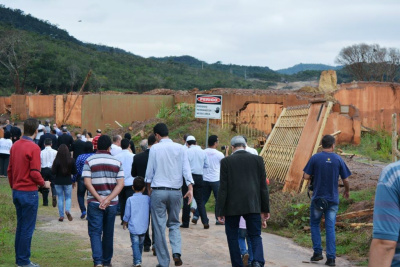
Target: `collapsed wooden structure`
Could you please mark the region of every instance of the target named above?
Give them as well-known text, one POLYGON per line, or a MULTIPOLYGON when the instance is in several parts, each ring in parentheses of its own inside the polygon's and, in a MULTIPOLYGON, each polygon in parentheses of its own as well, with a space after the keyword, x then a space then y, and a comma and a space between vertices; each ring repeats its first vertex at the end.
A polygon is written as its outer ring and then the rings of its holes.
POLYGON ((266 176, 284 185, 283 191, 297 192, 302 190, 306 187, 307 183, 302 180, 303 169, 310 157, 317 152, 327 120, 331 111, 333 104, 332 102, 316 102, 306 105, 284 108, 274 128, 268 138, 260 155, 264 158, 265 166, 268 171, 266 176))

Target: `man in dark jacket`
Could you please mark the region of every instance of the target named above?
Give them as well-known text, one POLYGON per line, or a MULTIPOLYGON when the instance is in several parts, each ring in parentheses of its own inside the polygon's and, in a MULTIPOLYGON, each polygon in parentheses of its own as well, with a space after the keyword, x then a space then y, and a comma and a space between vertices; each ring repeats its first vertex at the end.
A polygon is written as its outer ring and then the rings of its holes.
POLYGON ((252 245, 253 255, 252 267, 259 267, 264 266, 265 262, 263 252, 263 248, 261 236, 261 224, 266 222, 270 217, 268 188, 266 182, 266 173, 263 158, 245 151, 246 143, 242 136, 236 136, 231 139, 231 143, 233 154, 221 160, 220 181, 220 185, 216 207, 216 211, 218 219, 221 223, 225 222, 225 227, 232 266, 243 266, 238 241, 238 233, 240 217, 242 216, 246 221, 247 231, 252 245))
POLYGON ((71 150, 72 152, 73 148, 72 146, 74 141, 71 135, 68 135, 68 131, 66 127, 63 127, 62 130, 62 135, 58 137, 58 147, 62 144, 66 144, 69 149, 70 152, 71 150))
POLYGON ((14 143, 19 140, 22 134, 21 130, 18 126, 17 128, 17 123, 14 123, 14 125, 11 129, 10 131, 12 138, 12 142, 14 143))
POLYGON ((74 158, 76 162, 76 160, 78 157, 80 155, 85 153, 85 142, 80 139, 82 139, 82 135, 81 134, 77 134, 77 139, 75 141, 72 146, 73 154, 73 158, 74 158))
POLYGON ((44 133, 40 138, 38 144, 42 151, 43 150, 45 149, 45 141, 47 138, 51 139, 52 143, 52 149, 57 150, 58 148, 58 142, 57 137, 49 132, 47 132, 47 129, 43 129, 44 133))

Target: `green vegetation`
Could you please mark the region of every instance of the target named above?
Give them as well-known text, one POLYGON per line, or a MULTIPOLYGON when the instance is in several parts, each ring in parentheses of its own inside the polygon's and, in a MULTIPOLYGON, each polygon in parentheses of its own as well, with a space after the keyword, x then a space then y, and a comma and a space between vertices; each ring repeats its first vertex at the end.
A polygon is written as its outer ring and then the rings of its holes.
POLYGON ((361 144, 358 146, 351 145, 341 146, 342 149, 347 153, 352 153, 366 157, 369 159, 374 161, 391 162, 392 146, 391 135, 384 130, 380 130, 376 132, 372 132, 362 133, 361 140, 361 144))
MULTIPOLYGON (((70 234, 51 233, 36 228, 34 234, 32 244, 32 253, 31 260, 41 264, 41 266, 58 266, 62 267, 73 266, 92 266, 92 261, 87 250, 89 246, 86 242, 82 242, 81 238, 70 234)), ((7 179, 1 178, 0 181, 0 242, 0 267, 14 266, 15 262, 14 243, 16 224, 16 215, 14 206, 12 202, 12 192, 9 186, 7 179)), ((46 213, 46 209, 39 208, 39 216, 46 213)))
MULTIPOLYGON (((277 191, 272 193, 270 197, 271 207, 271 218, 268 224, 267 232, 272 233, 291 238, 297 243, 306 247, 312 247, 311 235, 309 229, 309 212, 310 201, 306 193, 294 195, 277 191)), ((362 265, 366 265, 366 261, 372 236, 372 229, 368 227, 364 228, 356 228, 350 227, 342 228, 336 227, 336 236, 337 254, 346 256, 362 265)), ((361 202, 366 202, 370 203, 374 201, 375 189, 371 188, 358 191, 350 192, 350 198, 347 200, 340 197, 340 202, 338 214, 342 214, 347 213, 351 206, 361 202)), ((325 246, 325 230, 321 231, 323 247, 325 246)), ((271 183, 270 191, 274 191, 276 186, 271 183)))

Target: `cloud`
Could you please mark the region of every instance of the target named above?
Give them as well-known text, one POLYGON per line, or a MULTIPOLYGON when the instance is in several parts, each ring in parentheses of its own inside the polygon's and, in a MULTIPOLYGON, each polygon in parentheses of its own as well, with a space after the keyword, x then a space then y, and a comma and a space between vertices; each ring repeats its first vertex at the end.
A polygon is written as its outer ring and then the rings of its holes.
POLYGON ((123 0, 110 1, 44 0, 39 1, 3 0, 5 6, 18 8, 39 18, 57 24, 78 39, 87 42, 103 44, 121 48, 145 57, 153 56, 190 55, 210 63, 218 61, 235 64, 268 66, 274 69, 284 68, 300 63, 315 63, 334 64, 335 57, 343 47, 357 43, 378 43, 382 46, 398 48, 400 39, 396 33, 400 25, 397 14, 400 7, 400 2, 396 0, 375 1, 371 0, 342 0, 334 1, 306 0, 300 1, 242 0, 232 1, 222 0, 216 1, 210 0, 198 1, 176 0, 133 1, 123 0))

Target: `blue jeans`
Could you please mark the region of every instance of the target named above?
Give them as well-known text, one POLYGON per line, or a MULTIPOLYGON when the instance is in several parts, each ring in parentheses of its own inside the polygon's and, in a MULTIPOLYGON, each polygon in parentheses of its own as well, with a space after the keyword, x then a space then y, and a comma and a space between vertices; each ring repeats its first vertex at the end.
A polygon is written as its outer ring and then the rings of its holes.
POLYGON ((87 190, 84 184, 84 182, 83 178, 79 175, 77 178, 77 196, 78 202, 81 212, 81 213, 86 212, 85 201, 85 195, 87 190))
POLYGON ((108 206, 105 210, 99 209, 99 203, 90 202, 87 207, 88 232, 90 239, 91 243, 92 255, 94 265, 99 264, 110 265, 113 254, 113 247, 114 227, 115 219, 117 211, 117 206, 108 206))
POLYGON ((142 254, 144 243, 145 234, 139 235, 134 234, 130 233, 131 243, 132 243, 133 259, 133 263, 134 265, 141 264, 142 260, 142 254))
POLYGON ((12 192, 14 205, 15 205, 17 217, 17 225, 15 239, 15 249, 16 265, 28 265, 30 262, 30 255, 31 243, 33 234, 35 227, 37 215, 39 199, 38 195, 38 191, 25 191, 13 190, 12 192))
POLYGON ((55 185, 56 193, 57 191, 58 203, 59 215, 60 217, 64 217, 64 196, 65 198, 65 211, 66 211, 70 212, 71 208, 71 201, 72 189, 72 185, 55 185))
POLYGON ((322 254, 321 235, 320 230, 320 226, 321 218, 324 213, 325 217, 326 241, 326 250, 327 258, 333 259, 337 258, 336 257, 335 230, 336 216, 338 209, 338 205, 334 203, 329 202, 328 208, 323 211, 318 210, 314 208, 314 202, 312 200, 310 210, 310 219, 311 235, 313 244, 313 248, 314 252, 318 254, 322 254))
POLYGON ((257 213, 253 213, 249 214, 230 216, 225 216, 225 232, 227 236, 228 245, 230 254, 231 261, 232 267, 243 267, 243 263, 241 258, 241 254, 239 246, 238 235, 240 216, 243 216, 246 221, 247 233, 250 240, 253 256, 253 260, 261 264, 261 266, 264 266, 265 262, 264 258, 262 241, 261 234, 261 215, 257 213))
POLYGON ((247 253, 249 254, 249 261, 248 259, 249 266, 253 259, 253 255, 251 243, 249 238, 247 234, 247 230, 245 229, 239 229, 239 233, 238 238, 240 251, 242 256, 247 253), (246 247, 246 243, 247 241, 247 245, 246 247))
MULTIPOLYGON (((212 191, 215 199, 215 202, 217 202, 217 197, 220 184, 220 181, 212 182, 204 181, 203 184, 203 201, 205 206, 208 201, 210 197, 212 191)), ((196 210, 194 216, 195 219, 198 219, 199 215, 199 213, 197 209, 196 210)))

